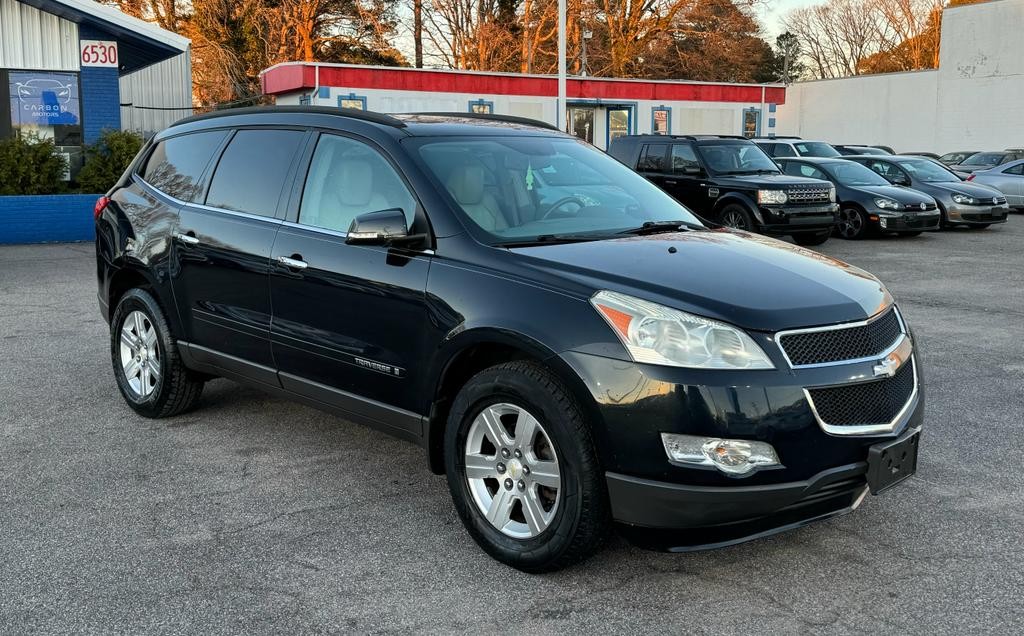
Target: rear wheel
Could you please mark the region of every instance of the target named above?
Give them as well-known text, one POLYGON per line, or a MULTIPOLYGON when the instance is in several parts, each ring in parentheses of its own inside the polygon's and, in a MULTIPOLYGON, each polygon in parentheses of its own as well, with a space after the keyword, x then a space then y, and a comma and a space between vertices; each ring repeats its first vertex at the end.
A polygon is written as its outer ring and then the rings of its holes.
POLYGON ((822 231, 824 232, 810 233, 806 233, 796 234, 792 236, 795 243, 802 246, 816 246, 825 243, 828 239, 832 231, 822 231))
POLYGON ((754 231, 754 224, 749 211, 739 204, 728 204, 719 213, 719 221, 723 226, 748 231, 754 231))
POLYGON ((185 368, 160 306, 150 293, 141 289, 131 289, 119 300, 111 321, 110 341, 113 369, 118 387, 129 406, 142 416, 153 418, 169 417, 187 411, 195 405, 201 394, 204 382, 202 378, 185 368))
POLYGON ((452 406, 445 438, 445 459, 448 484, 457 510, 470 535, 491 557, 524 571, 539 572, 560 569, 588 557, 599 547, 609 527, 607 496, 590 433, 581 410, 562 383, 544 367, 536 363, 519 361, 495 366, 474 376, 461 390, 452 406))
POLYGON ((835 230, 841 238, 852 240, 860 239, 867 235, 868 227, 868 222, 867 215, 861 210, 851 207, 841 208, 839 215, 839 222, 835 230))

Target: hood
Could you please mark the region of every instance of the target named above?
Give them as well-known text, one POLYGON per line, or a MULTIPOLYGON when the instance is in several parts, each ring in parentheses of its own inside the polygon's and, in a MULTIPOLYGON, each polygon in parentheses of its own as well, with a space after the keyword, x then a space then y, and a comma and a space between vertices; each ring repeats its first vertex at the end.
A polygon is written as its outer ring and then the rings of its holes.
POLYGON ((958 192, 979 199, 985 199, 1003 196, 1001 192, 988 186, 971 182, 952 182, 948 183, 933 183, 929 185, 935 189, 950 193, 958 192))
POLYGON ((522 264, 543 271, 544 275, 568 278, 592 292, 606 289, 628 294, 682 310, 731 323, 750 330, 770 331, 862 320, 880 311, 891 299, 885 287, 871 274, 825 255, 756 234, 723 229, 660 234, 590 242, 534 246, 510 250, 524 258, 522 264))
POLYGON ((717 175, 712 178, 714 182, 722 186, 735 185, 757 188, 770 189, 785 189, 791 187, 822 186, 831 185, 830 182, 811 178, 791 176, 784 174, 761 174, 757 175, 717 175))
POLYGON ((917 205, 921 203, 933 204, 934 200, 931 196, 913 189, 891 185, 885 186, 880 185, 878 186, 848 186, 850 189, 867 194, 873 197, 883 197, 895 200, 905 205, 917 205))

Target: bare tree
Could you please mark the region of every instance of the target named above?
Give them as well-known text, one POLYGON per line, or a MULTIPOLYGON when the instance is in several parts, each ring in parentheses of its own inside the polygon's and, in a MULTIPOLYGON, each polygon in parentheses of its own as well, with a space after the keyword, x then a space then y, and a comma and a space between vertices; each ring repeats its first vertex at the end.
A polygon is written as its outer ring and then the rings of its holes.
POLYGON ((861 61, 891 44, 894 36, 879 11, 870 9, 867 4, 868 0, 830 0, 824 4, 799 8, 790 12, 783 21, 785 28, 799 39, 802 49, 810 64, 811 71, 817 78, 831 78, 858 75, 861 61))

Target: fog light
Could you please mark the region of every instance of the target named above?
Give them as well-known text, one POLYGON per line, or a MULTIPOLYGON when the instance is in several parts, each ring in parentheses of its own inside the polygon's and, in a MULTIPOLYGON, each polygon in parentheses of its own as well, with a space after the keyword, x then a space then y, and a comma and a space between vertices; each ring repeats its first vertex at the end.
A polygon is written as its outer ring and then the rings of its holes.
POLYGON ((779 465, 779 459, 774 449, 770 444, 757 441, 737 440, 676 434, 662 433, 663 444, 667 455, 672 461, 693 466, 712 466, 730 475, 744 475, 760 467, 779 465))
POLYGON ((879 222, 881 228, 887 228, 887 219, 883 217, 884 218, 880 218, 879 222))

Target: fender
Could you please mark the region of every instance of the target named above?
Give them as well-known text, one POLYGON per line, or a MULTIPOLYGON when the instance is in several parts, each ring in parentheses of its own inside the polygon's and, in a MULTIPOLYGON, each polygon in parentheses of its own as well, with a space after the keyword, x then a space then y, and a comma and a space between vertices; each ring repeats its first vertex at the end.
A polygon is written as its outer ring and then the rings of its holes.
POLYGON ((764 219, 755 200, 748 195, 742 192, 729 192, 720 197, 715 204, 714 210, 716 217, 724 206, 732 203, 743 205, 751 214, 759 224, 764 224, 764 219))

